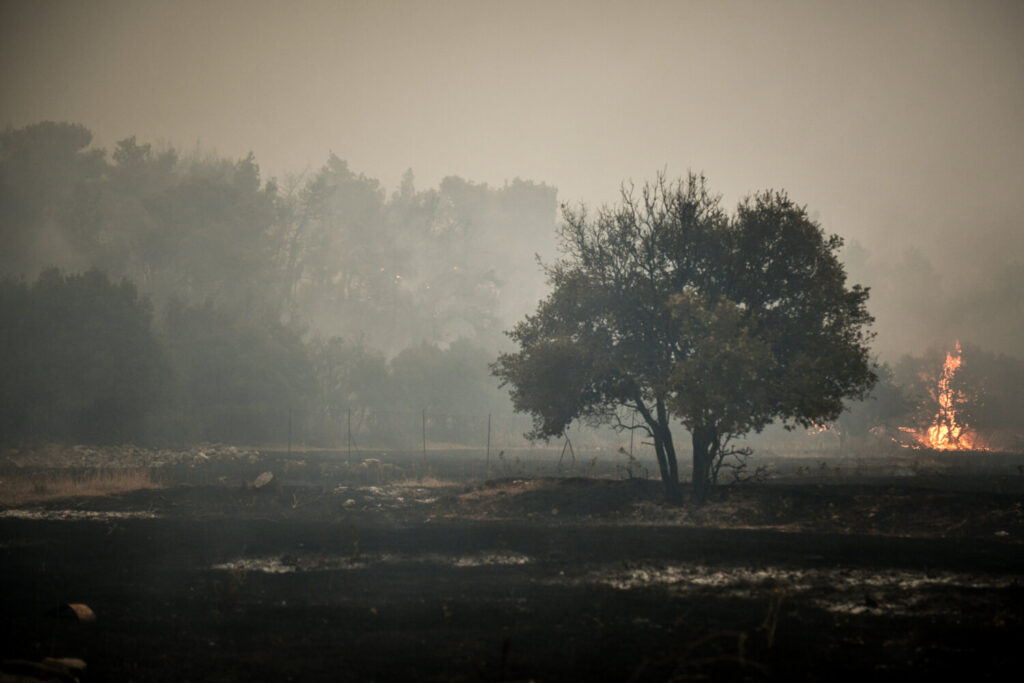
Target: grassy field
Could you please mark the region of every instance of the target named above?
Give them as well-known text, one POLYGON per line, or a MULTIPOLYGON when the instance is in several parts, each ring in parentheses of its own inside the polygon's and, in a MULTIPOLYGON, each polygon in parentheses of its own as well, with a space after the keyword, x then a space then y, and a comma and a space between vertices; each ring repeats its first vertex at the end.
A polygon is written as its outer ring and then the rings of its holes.
POLYGON ((161 488, 163 484, 150 468, 118 468, 76 472, 57 470, 7 474, 0 478, 0 507, 9 507, 63 498, 101 496, 136 490, 161 488))

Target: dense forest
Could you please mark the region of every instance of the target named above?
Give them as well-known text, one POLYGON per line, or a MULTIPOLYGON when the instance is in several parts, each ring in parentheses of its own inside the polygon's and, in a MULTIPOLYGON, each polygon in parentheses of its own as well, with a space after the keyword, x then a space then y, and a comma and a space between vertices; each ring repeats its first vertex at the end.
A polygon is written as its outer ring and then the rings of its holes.
POLYGON ((378 181, 357 173, 333 153, 320 170, 282 181, 264 181, 253 155, 235 162, 197 153, 186 155, 124 138, 110 151, 91 146, 92 134, 80 125, 46 122, 0 134, 0 278, 2 439, 51 438, 98 441, 282 441, 288 419, 305 439, 337 440, 338 421, 354 419, 363 428, 405 411, 479 415, 509 407, 486 367, 504 341, 502 330, 535 305, 544 290, 536 255, 552 253, 556 214, 556 189, 517 179, 498 189, 448 176, 437 189, 417 190, 411 170, 389 198, 378 181))
MULTIPOLYGON (((447 442, 481 442, 489 414, 500 413, 512 425, 510 401, 487 367, 508 342, 502 333, 534 308, 547 289, 538 257, 549 262, 555 252, 557 191, 551 186, 517 179, 497 188, 449 176, 437 188, 418 189, 410 170, 390 197, 379 181, 354 171, 332 153, 320 169, 280 180, 264 180, 253 154, 239 160, 154 147, 129 136, 109 150, 93 146, 90 130, 75 124, 44 122, 0 134, 0 444, 42 440, 176 444, 190 442, 281 443, 291 435, 310 444, 336 446, 346 433, 373 434, 378 444, 416 440, 429 419, 432 437, 447 442)), ((945 349, 922 349, 891 366, 879 366, 880 382, 869 400, 851 405, 835 427, 845 437, 895 436, 905 426, 923 429, 935 418, 935 389, 945 349)), ((1024 362, 965 343, 957 390, 963 404, 962 418, 1012 444, 1022 441, 1018 417, 1024 413, 1024 362)), ((894 291, 892 274, 877 278, 884 312, 919 290, 894 291)), ((864 271, 865 254, 852 250, 853 269, 864 271)))

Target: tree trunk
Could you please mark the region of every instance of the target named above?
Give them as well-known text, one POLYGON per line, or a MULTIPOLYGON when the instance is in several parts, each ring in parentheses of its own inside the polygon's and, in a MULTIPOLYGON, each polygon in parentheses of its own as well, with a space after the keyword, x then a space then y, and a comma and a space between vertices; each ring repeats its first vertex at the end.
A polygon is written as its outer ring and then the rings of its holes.
POLYGON ((711 483, 711 466, 718 447, 717 430, 713 427, 700 427, 694 429, 692 433, 693 455, 693 502, 698 505, 702 505, 706 503, 711 483))
POLYGON ((681 499, 681 494, 678 475, 678 467, 667 414, 663 400, 659 399, 656 404, 657 416, 653 416, 641 399, 637 398, 636 407, 648 425, 654 441, 655 450, 662 481, 665 488, 666 500, 671 503, 678 503, 681 499))
POLYGON ((678 475, 674 450, 670 437, 666 444, 666 457, 669 462, 668 474, 663 478, 667 502, 671 504, 677 504, 681 502, 682 496, 678 475))
POLYGON ((660 437, 663 443, 668 472, 665 479, 666 491, 666 496, 669 503, 679 503, 681 499, 681 493, 679 485, 678 466, 671 431, 669 425, 669 417, 663 399, 659 398, 656 403, 657 415, 657 423, 656 432, 660 437))
POLYGON ((669 478, 669 471, 662 441, 656 434, 654 437, 654 445, 661 478, 663 482, 667 485, 669 478))

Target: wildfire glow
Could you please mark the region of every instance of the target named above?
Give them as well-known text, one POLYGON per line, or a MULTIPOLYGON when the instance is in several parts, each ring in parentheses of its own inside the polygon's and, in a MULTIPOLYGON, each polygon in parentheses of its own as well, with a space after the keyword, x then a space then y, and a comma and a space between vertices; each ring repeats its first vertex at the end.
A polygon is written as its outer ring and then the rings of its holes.
POLYGON ((959 341, 955 345, 955 352, 948 352, 937 387, 935 395, 938 405, 938 410, 932 424, 924 432, 907 428, 901 429, 913 436, 919 445, 937 450, 979 450, 985 448, 975 434, 964 425, 957 413, 958 407, 963 401, 963 397, 954 388, 952 382, 962 363, 962 353, 959 341))

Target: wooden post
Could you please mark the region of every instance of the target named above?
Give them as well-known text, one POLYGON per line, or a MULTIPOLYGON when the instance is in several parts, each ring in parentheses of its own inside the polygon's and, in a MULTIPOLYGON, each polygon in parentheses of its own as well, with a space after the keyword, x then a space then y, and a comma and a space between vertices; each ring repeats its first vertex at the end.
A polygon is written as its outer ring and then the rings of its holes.
POLYGON ((289 407, 288 412, 288 455, 291 456, 292 446, 292 409, 293 408, 289 407))
POLYGON ((351 407, 349 407, 347 413, 347 444, 348 458, 351 462, 352 441, 351 424, 351 407))
POLYGON ((424 407, 422 414, 422 450, 424 466, 424 472, 426 467, 426 412, 424 407))
POLYGON ((490 470, 489 459, 490 461, 491 435, 491 415, 489 412, 488 416, 487 431, 487 439, 486 460, 487 476, 489 476, 490 470))
POLYGON ((632 458, 633 454, 635 424, 636 410, 633 410, 631 418, 630 441, 630 451, 629 449, 630 458, 632 458))

